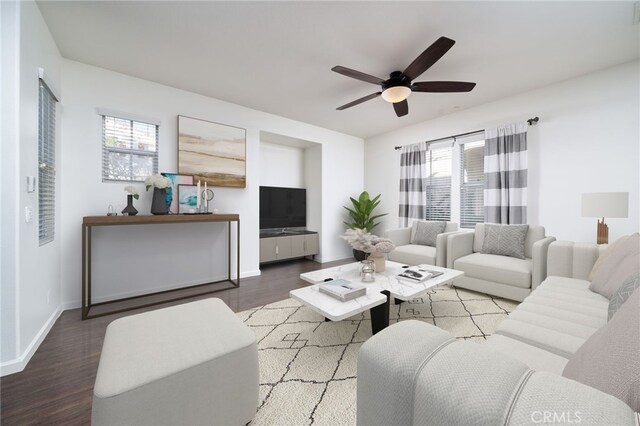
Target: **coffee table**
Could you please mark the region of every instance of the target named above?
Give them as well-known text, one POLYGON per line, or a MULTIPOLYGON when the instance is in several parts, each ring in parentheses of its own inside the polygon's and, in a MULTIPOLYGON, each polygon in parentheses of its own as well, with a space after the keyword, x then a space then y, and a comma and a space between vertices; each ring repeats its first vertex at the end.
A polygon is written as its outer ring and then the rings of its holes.
POLYGON ((333 321, 339 321, 370 309, 373 335, 389 325, 389 307, 391 298, 406 301, 423 295, 436 287, 446 284, 465 274, 461 271, 430 265, 418 265, 425 269, 442 272, 443 274, 420 283, 411 282, 397 277, 404 269, 401 263, 387 261, 385 272, 375 273, 375 281, 371 283, 362 283, 360 279, 361 264, 358 262, 301 274, 300 278, 314 285, 290 291, 290 297, 302 303, 314 311, 333 321), (318 285, 328 279, 338 279, 339 277, 356 283, 361 283, 367 287, 367 294, 349 301, 343 302, 325 294, 319 292, 318 285))

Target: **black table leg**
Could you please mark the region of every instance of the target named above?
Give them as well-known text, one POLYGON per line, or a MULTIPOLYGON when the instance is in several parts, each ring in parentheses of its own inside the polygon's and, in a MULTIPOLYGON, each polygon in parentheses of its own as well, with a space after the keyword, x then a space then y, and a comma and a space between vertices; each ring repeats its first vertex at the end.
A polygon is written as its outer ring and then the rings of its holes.
POLYGON ((380 293, 384 294, 387 298, 386 302, 370 309, 371 322, 372 326, 372 334, 375 334, 385 328, 389 325, 390 293, 385 290, 380 293))
POLYGON ((397 305, 398 305, 404 302, 405 301, 395 298, 394 299, 394 304, 397 305))

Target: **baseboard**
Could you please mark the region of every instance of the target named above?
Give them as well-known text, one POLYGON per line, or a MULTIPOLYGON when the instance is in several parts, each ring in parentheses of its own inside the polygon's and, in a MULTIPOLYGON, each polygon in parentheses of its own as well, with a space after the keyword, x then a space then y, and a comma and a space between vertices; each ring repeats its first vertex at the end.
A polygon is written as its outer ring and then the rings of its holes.
MULTIPOLYGON (((336 261, 346 260, 350 258, 352 258, 352 256, 346 256, 342 255, 344 256, 330 257, 322 257, 316 256, 316 257, 315 261, 319 263, 326 263, 336 261)), ((352 260, 355 262, 355 259, 352 260)))
MULTIPOLYGON (((159 287, 155 287, 151 289, 146 289, 143 291, 124 292, 100 297, 94 297, 92 301, 95 303, 99 303, 111 300, 135 296, 142 295, 149 291, 157 292, 181 288, 199 284, 197 281, 192 283, 184 283, 179 285, 175 285, 159 287)), ((61 307, 62 311, 81 308, 81 299, 63 303, 61 307)), ((242 279, 255 276, 259 276, 262 272, 259 270, 255 270, 253 271, 244 271, 240 273, 240 278, 242 279)), ((222 280, 226 279, 226 275, 222 277, 212 277, 211 280, 214 281, 222 280)), ((235 279, 234 274, 231 279, 235 279)))
POLYGON ((0 364, 0 377, 20 372, 24 370, 30 360, 53 326, 63 310, 60 307, 55 310, 42 327, 24 352, 24 353, 14 360, 8 361, 0 364))

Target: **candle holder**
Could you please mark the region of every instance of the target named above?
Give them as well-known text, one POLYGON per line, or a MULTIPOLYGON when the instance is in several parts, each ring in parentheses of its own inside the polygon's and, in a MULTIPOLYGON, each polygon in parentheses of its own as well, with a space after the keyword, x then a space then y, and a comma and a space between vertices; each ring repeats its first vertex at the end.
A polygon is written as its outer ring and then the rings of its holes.
POLYGON ((202 201, 201 200, 200 207, 200 213, 210 214, 209 213, 209 201, 212 201, 214 197, 214 192, 210 189, 206 189, 201 192, 200 197, 202 201))

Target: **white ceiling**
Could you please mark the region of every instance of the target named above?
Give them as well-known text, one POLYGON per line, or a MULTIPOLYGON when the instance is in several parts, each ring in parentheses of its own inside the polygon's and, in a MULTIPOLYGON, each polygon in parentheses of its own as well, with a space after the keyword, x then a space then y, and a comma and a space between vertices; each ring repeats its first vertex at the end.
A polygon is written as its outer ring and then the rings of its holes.
POLYGON ((39 1, 39 6, 63 57, 364 138, 611 66, 639 58, 639 25, 633 23, 634 2, 539 2, 182 2, 111 2, 95 1, 75 2, 39 1), (445 56, 416 80, 460 80, 477 82, 476 88, 470 93, 439 94, 415 93, 409 97, 409 115, 397 118, 390 104, 379 98, 343 111, 336 111, 336 107, 377 91, 378 86, 345 77, 331 71, 332 66, 341 65, 383 78, 395 70, 402 70, 419 54, 441 35, 454 39, 457 43, 445 56))

